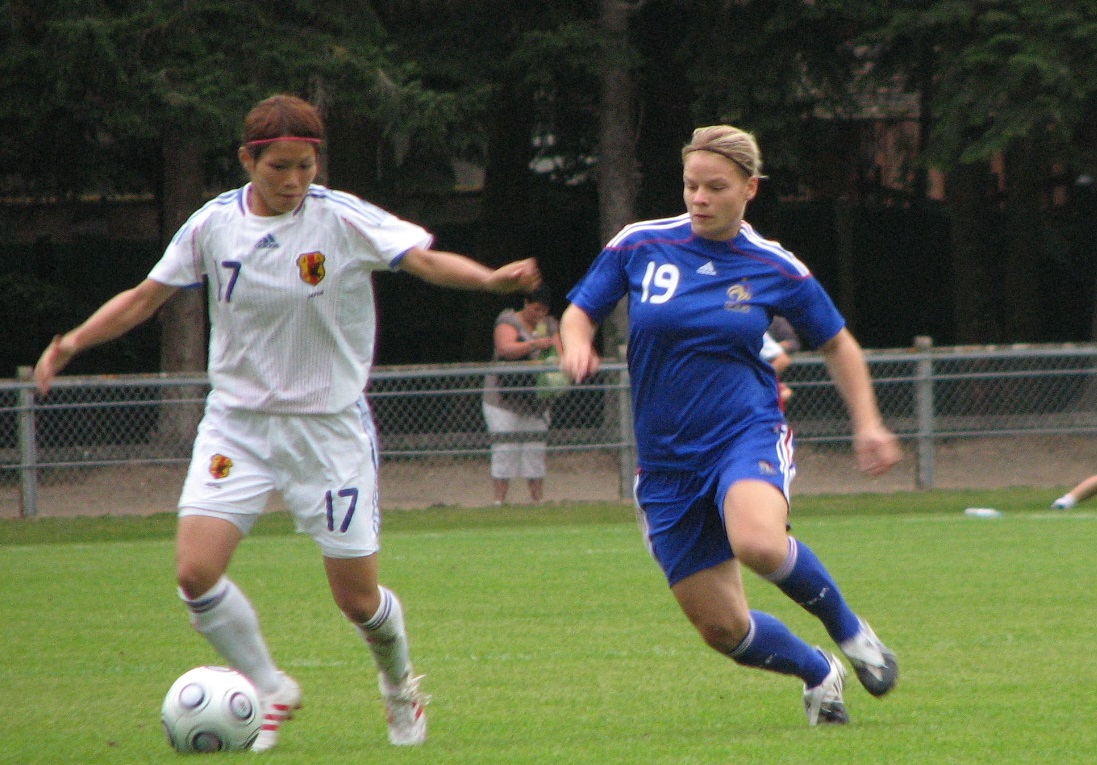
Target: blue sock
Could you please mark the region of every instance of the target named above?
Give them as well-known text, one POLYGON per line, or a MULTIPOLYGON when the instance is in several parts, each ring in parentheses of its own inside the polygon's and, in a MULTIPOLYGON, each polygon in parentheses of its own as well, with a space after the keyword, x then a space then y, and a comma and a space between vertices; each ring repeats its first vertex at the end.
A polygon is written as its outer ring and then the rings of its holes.
POLYGON ((765 577, 802 607, 821 621, 834 641, 840 643, 856 635, 860 629, 859 620, 844 599, 837 585, 822 563, 806 544, 789 536, 789 553, 785 563, 775 572, 765 577))
POLYGON ((795 635, 777 618, 767 613, 751 610, 751 625, 747 635, 728 655, 738 664, 800 677, 808 688, 814 687, 825 679, 830 670, 829 662, 820 650, 811 646, 795 635))

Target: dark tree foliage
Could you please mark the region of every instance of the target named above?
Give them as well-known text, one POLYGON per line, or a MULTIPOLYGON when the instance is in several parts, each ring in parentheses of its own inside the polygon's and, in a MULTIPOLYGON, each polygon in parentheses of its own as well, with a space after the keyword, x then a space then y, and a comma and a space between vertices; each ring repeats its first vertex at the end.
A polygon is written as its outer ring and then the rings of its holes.
MULTIPOLYGON (((0 190, 11 195, 156 194, 164 187, 164 145, 201 153, 203 191, 239 181, 234 151, 240 117, 253 100, 279 90, 299 92, 320 104, 329 116, 330 182, 399 211, 440 210, 453 185, 452 159, 465 159, 485 170, 479 222, 441 220, 438 243, 496 265, 514 257, 538 255, 557 292, 555 311, 600 246, 595 172, 599 154, 602 76, 608 64, 623 65, 635 81, 636 217, 666 216, 682 209, 679 149, 695 125, 730 121, 759 135, 769 178, 750 210, 751 221, 807 259, 868 344, 894 344, 926 332, 947 343, 1085 338, 1091 327, 1062 308, 1082 302, 1091 311, 1096 280, 1092 187, 1079 182, 1097 169, 1097 3, 1078 0, 620 0, 631 11, 627 45, 611 60, 596 0, 514 3, 503 0, 296 0, 272 4, 247 0, 0 0, 0 161, 0 190), (890 120, 899 102, 911 104, 920 129, 908 187, 885 191, 871 173, 872 130, 890 120), (944 207, 925 199, 930 168, 946 175, 944 207), (991 159, 1005 170, 1001 179, 989 173, 991 159)), ((398 318, 381 324, 383 361, 483 359, 492 318, 504 301, 440 291, 395 275, 378 279, 383 309, 398 318), (447 319, 446 358, 398 356, 447 319)), ((28 294, 24 278, 10 294, 28 294)))
POLYGON ((387 52, 384 31, 368 4, 349 0, 265 3, 254 0, 117 0, 113 2, 86 0, 8 0, 0 32, 6 54, 0 57, 0 84, 6 97, 0 101, 0 148, 10 191, 49 194, 155 192, 160 140, 165 124, 177 124, 200 136, 209 156, 210 184, 239 176, 233 151, 241 118, 252 103, 277 91, 304 95, 330 113, 366 113, 390 133, 415 134, 425 141, 435 140, 457 110, 454 97, 425 89, 415 81, 413 67, 397 63, 387 52))
POLYGON ((1087 0, 970 0, 966 2, 930 2, 922 0, 888 3, 891 12, 867 35, 882 74, 903 80, 922 94, 924 127, 922 161, 947 171, 953 249, 952 272, 959 342, 1035 341, 1058 335, 1060 326, 1072 323, 1061 298, 1074 293, 1071 282, 1083 281, 1092 292, 1094 244, 1079 237, 1076 212, 1089 195, 1072 180, 1095 174, 1094 111, 1097 104, 1097 5, 1087 0), (1001 157, 1002 175, 990 177, 987 162, 1001 157), (1082 267, 1062 268, 1072 260, 1082 267))

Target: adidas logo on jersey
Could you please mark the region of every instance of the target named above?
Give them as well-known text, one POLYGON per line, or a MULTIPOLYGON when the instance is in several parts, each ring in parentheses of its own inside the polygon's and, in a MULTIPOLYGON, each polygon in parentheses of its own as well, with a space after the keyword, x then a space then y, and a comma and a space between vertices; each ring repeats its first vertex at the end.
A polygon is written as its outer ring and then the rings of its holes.
POLYGON ((717 273, 715 268, 711 261, 705 263, 705 264, 696 270, 698 274, 715 276, 717 273))
POLYGON ((256 244, 256 249, 273 249, 278 247, 279 245, 273 234, 268 233, 256 244))

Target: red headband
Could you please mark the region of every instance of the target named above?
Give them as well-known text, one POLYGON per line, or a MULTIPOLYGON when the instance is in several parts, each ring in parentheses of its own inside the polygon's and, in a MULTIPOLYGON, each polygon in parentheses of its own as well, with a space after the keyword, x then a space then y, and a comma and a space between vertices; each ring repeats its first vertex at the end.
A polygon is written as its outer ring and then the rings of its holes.
POLYGON ((280 136, 272 138, 255 140, 246 142, 244 146, 249 148, 257 146, 264 145, 280 141, 298 141, 310 143, 316 145, 322 143, 322 139, 312 137, 290 136, 280 136))

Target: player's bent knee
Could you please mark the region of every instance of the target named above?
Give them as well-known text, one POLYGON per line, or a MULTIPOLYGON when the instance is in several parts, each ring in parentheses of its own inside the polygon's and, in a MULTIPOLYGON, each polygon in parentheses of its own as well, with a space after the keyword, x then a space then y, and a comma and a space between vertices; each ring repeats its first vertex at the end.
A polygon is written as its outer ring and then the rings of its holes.
POLYGON ((337 606, 347 619, 354 623, 359 624, 370 620, 376 614, 381 602, 379 589, 371 593, 355 593, 353 597, 336 595, 335 602, 337 606))
POLYGON ((760 575, 766 575, 778 569, 783 565, 788 554, 788 545, 787 538, 773 539, 762 536, 741 540, 736 540, 734 547, 737 559, 750 570, 760 575))
POLYGON ((191 561, 185 562, 181 561, 177 564, 176 575, 177 583, 181 591, 187 599, 194 600, 205 594, 217 584, 224 572, 213 566, 197 561, 191 561))
POLYGON ((341 612, 351 621, 355 623, 362 623, 371 619, 380 607, 382 598, 379 586, 374 582, 367 580, 362 580, 349 585, 333 581, 331 589, 334 602, 341 612))
POLYGON ((749 629, 749 625, 742 628, 728 624, 700 624, 694 623, 694 627, 707 645, 718 652, 726 654, 735 649, 742 641, 749 629))

